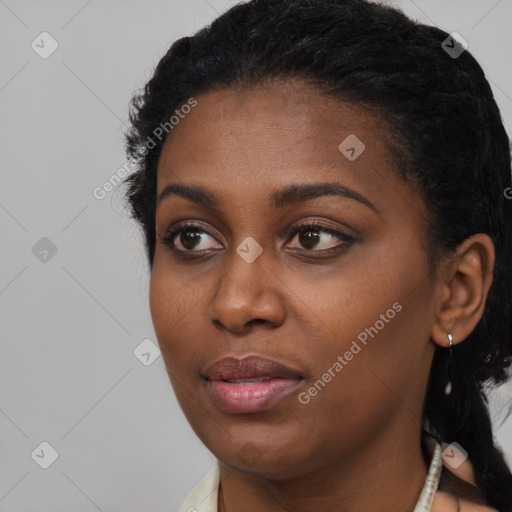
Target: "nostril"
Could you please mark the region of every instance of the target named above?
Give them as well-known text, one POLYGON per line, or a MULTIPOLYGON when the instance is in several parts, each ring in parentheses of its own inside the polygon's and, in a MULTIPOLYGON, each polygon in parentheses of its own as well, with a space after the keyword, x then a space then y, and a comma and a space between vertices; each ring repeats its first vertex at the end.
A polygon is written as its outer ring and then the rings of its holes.
POLYGON ((264 319, 262 319, 256 318, 258 319, 254 319, 248 322, 248 324, 249 324, 257 323, 255 324, 264 323, 268 322, 264 319))

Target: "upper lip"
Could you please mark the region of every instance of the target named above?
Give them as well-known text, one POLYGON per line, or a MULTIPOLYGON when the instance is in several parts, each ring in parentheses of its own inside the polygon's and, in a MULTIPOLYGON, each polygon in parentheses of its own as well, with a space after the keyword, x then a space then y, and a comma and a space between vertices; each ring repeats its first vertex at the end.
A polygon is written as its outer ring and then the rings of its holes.
POLYGON ((302 378, 298 371, 294 370, 275 360, 255 355, 251 355, 243 358, 227 357, 221 359, 211 364, 207 369, 203 375, 210 381, 233 380, 259 378, 274 378, 293 379, 302 378))

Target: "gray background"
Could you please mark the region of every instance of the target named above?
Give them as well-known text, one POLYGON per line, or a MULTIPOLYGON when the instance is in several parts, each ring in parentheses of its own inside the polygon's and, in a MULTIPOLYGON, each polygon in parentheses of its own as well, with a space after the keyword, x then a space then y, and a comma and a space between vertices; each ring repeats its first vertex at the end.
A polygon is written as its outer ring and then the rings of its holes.
MULTIPOLYGON (((121 206, 122 189, 107 193, 103 201, 95 198, 92 190, 101 186, 125 164, 122 136, 131 94, 144 83, 173 40, 195 32, 235 2, 222 0, 155 0, 151 2, 110 0, 79 0, 57 1, 0 0, 0 96, 2 163, 0 195, 1 262, 0 271, 0 511, 174 511, 215 460, 193 433, 175 401, 162 359, 153 350, 139 360, 133 352, 144 339, 156 341, 148 307, 148 273, 140 234, 121 206), (41 52, 50 49, 50 40, 38 36, 46 30, 60 46, 45 60, 30 46, 34 40, 41 52), (45 441, 57 451, 58 457, 46 470, 38 465, 51 461, 51 451, 40 444, 45 441)), ((413 17, 463 35, 488 76, 509 131, 512 125, 511 0, 438 1, 430 0, 405 0, 393 2, 413 17)), ((497 428, 511 402, 512 389, 509 384, 491 399, 497 428)), ((512 417, 497 429, 497 437, 512 464, 512 417)))

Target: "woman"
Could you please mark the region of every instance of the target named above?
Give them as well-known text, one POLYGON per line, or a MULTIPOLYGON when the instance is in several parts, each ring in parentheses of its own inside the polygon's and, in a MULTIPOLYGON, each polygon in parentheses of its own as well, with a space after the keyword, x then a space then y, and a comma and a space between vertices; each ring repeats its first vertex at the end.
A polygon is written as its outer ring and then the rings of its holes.
POLYGON ((173 388, 188 422, 218 462, 182 504, 181 511, 432 511, 512 510, 512 475, 494 441, 483 385, 503 383, 512 355, 511 199, 510 145, 497 106, 481 67, 458 40, 436 28, 413 22, 397 9, 359 0, 255 0, 233 7, 196 35, 176 41, 159 63, 145 90, 133 97, 126 152, 139 168, 128 180, 127 205, 143 229, 151 273, 150 304, 153 323, 173 388))

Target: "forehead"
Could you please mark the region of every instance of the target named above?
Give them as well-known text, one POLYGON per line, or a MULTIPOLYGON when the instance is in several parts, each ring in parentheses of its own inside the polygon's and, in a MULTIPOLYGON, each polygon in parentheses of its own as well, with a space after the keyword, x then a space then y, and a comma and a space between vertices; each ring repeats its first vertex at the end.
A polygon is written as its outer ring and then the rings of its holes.
POLYGON ((300 82, 288 81, 275 81, 245 89, 227 88, 213 91, 196 97, 197 105, 174 126, 164 145, 158 167, 158 196, 169 182, 205 185, 223 195, 242 190, 265 191, 298 182, 338 181, 355 189, 368 188, 376 194, 382 189, 382 181, 389 181, 395 170, 386 136, 387 126, 383 120, 355 105, 327 97, 311 86, 300 82))

